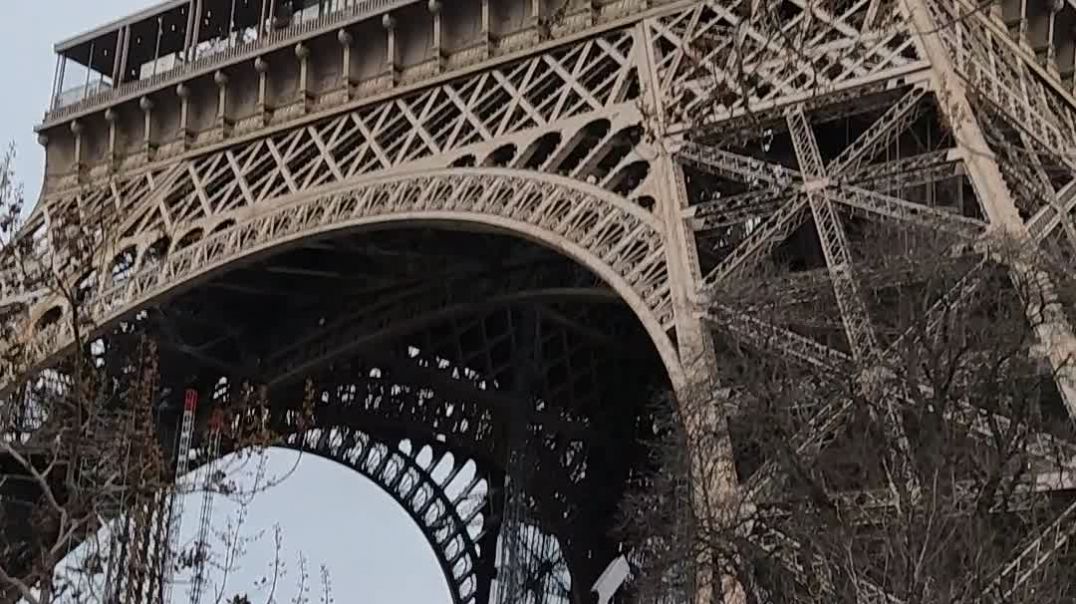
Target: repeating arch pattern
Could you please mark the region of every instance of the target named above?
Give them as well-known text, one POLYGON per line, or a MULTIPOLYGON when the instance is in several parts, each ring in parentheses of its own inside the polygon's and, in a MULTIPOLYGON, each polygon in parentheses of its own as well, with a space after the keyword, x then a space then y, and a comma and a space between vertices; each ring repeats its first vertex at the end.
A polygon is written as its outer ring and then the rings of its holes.
MULTIPOLYGON (((113 205, 120 210, 123 235, 178 225, 323 185, 403 167, 465 149, 497 144, 499 139, 623 104, 639 96, 635 60, 636 36, 632 29, 620 29, 420 90, 359 107, 316 122, 221 149, 204 149, 190 157, 167 156, 145 172, 84 192, 76 188, 58 191, 49 202, 58 208, 76 207, 91 216, 113 205)), ((259 120, 251 118, 252 134, 262 127, 259 120)))
MULTIPOLYGON (((603 499, 604 478, 619 471, 617 464, 605 462, 601 451, 610 435, 618 432, 617 420, 602 421, 603 414, 590 415, 603 401, 622 400, 597 383, 602 372, 621 364, 613 362, 604 369, 595 365, 589 344, 556 327, 556 320, 533 316, 543 327, 536 330, 542 337, 534 360, 540 364, 528 388, 538 399, 517 393, 512 360, 499 357, 496 350, 521 350, 529 341, 514 323, 535 310, 503 308, 402 337, 395 344, 357 353, 310 374, 314 388, 314 422, 321 427, 358 426, 386 442, 433 443, 430 454, 441 446, 460 456, 503 470, 509 443, 505 413, 522 413, 535 432, 526 450, 547 473, 535 487, 532 512, 545 519, 542 530, 560 539, 565 552, 585 549, 592 526, 581 526, 577 508, 582 500, 603 499), (570 357, 578 367, 568 380, 560 373, 561 361, 570 357), (462 333, 473 334, 469 345, 463 345, 462 333), (538 432, 547 430, 557 436, 541 437, 538 432), (590 422, 601 422, 603 429, 596 429, 590 422)), ((283 430, 299 421, 287 405, 299 388, 272 390, 274 407, 282 412, 283 430)), ((586 582, 589 570, 577 560, 568 569, 572 576, 586 582)), ((493 543, 479 540, 479 554, 489 557, 493 543)), ((496 507, 503 499, 491 501, 494 519, 501 518, 496 507)), ((499 489, 497 470, 492 477, 494 493, 499 489)), ((623 420, 625 409, 609 410, 623 420)), ((495 540, 497 531, 482 533, 495 540)), ((449 498, 454 500, 455 490, 448 489, 449 498)))
POLYGON ((454 604, 468 604, 477 600, 479 589, 480 536, 489 530, 493 520, 483 512, 487 505, 489 492, 487 482, 474 462, 456 457, 444 449, 436 451, 430 446, 416 447, 408 440, 392 445, 352 427, 315 428, 290 435, 283 441, 286 447, 308 452, 345 465, 369 479, 397 502, 418 526, 432 547, 451 590, 454 604))
MULTIPOLYGON (((406 221, 429 221, 453 224, 471 224, 515 234, 542 243, 576 259, 615 289, 638 315, 671 367, 675 358, 664 332, 673 322, 662 229, 656 218, 641 208, 599 188, 564 178, 506 169, 483 168, 425 172, 413 175, 395 175, 298 199, 266 209, 248 219, 203 237, 132 273, 127 280, 100 285, 86 296, 90 319, 97 325, 107 325, 157 298, 223 268, 287 244, 344 229, 406 221)), ((32 358, 45 358, 72 340, 63 320, 34 334, 30 348, 32 358)))

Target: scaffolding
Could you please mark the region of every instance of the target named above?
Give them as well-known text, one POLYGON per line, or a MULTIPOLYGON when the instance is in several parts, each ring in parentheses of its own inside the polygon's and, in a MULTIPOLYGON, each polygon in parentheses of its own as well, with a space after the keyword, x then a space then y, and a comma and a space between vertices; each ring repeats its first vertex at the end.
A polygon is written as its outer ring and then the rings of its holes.
POLYGON ((132 389, 121 396, 114 381, 110 396, 86 430, 88 446, 80 453, 80 481, 96 481, 96 458, 111 450, 114 456, 118 434, 119 457, 113 460, 121 465, 122 481, 113 498, 107 492, 98 495, 110 498, 103 510, 102 524, 110 523, 108 541, 109 562, 103 587, 103 601, 107 604, 161 604, 163 577, 158 571, 167 555, 169 491, 160 488, 165 462, 157 438, 151 404, 157 393, 157 370, 153 352, 144 350, 137 367, 141 376, 132 389))
POLYGON ((208 427, 208 446, 206 452, 206 461, 202 478, 202 498, 199 519, 199 523, 195 546, 197 550, 194 558, 193 577, 190 593, 190 604, 199 604, 206 583, 205 568, 208 555, 208 544, 214 497, 213 488, 213 479, 214 473, 211 464, 219 455, 223 418, 222 411, 215 409, 211 417, 208 427))
POLYGON ((541 356, 541 338, 540 323, 534 315, 523 318, 522 336, 517 344, 519 371, 514 389, 522 404, 514 408, 510 416, 509 449, 504 487, 504 504, 497 557, 498 570, 495 600, 497 604, 567 604, 571 598, 570 581, 558 540, 540 529, 534 517, 535 503, 528 492, 537 462, 531 436, 532 426, 529 419, 538 400, 531 394, 535 389, 538 371, 535 360, 541 356))
POLYGON ((169 604, 175 581, 175 566, 173 560, 179 547, 184 500, 184 494, 180 488, 181 481, 189 470, 195 418, 198 401, 198 393, 194 390, 187 390, 184 397, 184 407, 175 450, 175 482, 171 494, 167 541, 168 545, 162 566, 163 584, 162 604, 169 604))

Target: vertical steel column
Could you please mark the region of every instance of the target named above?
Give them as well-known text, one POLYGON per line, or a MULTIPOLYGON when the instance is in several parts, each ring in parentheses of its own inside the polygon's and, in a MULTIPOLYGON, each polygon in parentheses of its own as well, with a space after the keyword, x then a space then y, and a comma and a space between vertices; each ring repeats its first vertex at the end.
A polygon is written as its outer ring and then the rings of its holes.
POLYGON ((89 87, 92 71, 92 64, 95 47, 95 41, 91 41, 90 44, 88 58, 86 68, 86 74, 82 97, 84 99, 89 95, 89 87))
MULTIPOLYGON (((725 520, 727 510, 736 509, 739 495, 733 452, 724 403, 717 386, 717 361, 710 333, 697 316, 695 296, 703 287, 694 233, 689 230, 682 216, 687 204, 687 193, 682 170, 673 160, 670 148, 677 143, 666 135, 668 118, 648 24, 644 20, 635 27, 640 64, 639 72, 643 87, 650 94, 647 99, 654 111, 656 135, 651 150, 659 177, 656 213, 660 214, 666 230, 666 258, 675 317, 675 325, 681 373, 671 376, 678 405, 679 416, 689 440, 693 512, 698 521, 709 524, 719 524, 725 520)), ((695 587, 692 601, 698 604, 709 604, 723 599, 726 604, 742 604, 747 596, 733 577, 720 577, 706 570, 712 567, 712 552, 700 552, 696 557, 695 587)))
POLYGON ((270 25, 267 20, 269 7, 271 3, 271 0, 262 0, 259 10, 257 22, 257 36, 260 38, 271 30, 270 25))
POLYGON ((111 77, 112 77, 112 86, 115 88, 120 81, 124 39, 126 31, 126 28, 119 28, 116 33, 117 37, 115 47, 113 65, 111 77))
POLYGON ((61 67, 66 59, 63 54, 57 54, 56 63, 54 70, 54 77, 52 91, 52 100, 49 106, 54 110, 57 106, 62 86, 61 75, 62 77, 62 71, 61 67))
MULTIPOLYGON (((996 158, 978 122, 968 97, 966 87, 938 33, 938 28, 924 0, 903 0, 900 5, 906 19, 914 28, 919 44, 934 71, 932 85, 962 154, 969 178, 986 217, 997 231, 1021 243, 1031 257, 1038 248, 1018 211, 1015 200, 1003 177, 996 158)), ((1071 418, 1076 418, 1076 337, 1063 309, 1057 301, 1052 281, 1035 266, 1036 260, 1032 258, 1004 259, 1016 280, 1041 286, 1044 302, 1033 305, 1027 312, 1045 354, 1052 366, 1061 396, 1071 418)))
POLYGON ((191 39, 191 42, 187 51, 188 56, 187 61, 193 61, 197 59, 197 50, 200 43, 200 38, 201 26, 203 19, 203 0, 192 0, 194 7, 194 26, 191 39))
POLYGON ((112 61, 112 87, 115 88, 123 80, 124 72, 124 46, 127 42, 127 27, 121 27, 116 32, 116 55, 112 61))
POLYGON ((163 16, 158 16, 157 21, 157 32, 155 44, 153 69, 152 74, 153 76, 157 75, 159 65, 160 53, 161 39, 163 35, 163 16))
POLYGON ((196 19, 196 0, 189 0, 187 10, 188 12, 184 38, 183 51, 182 50, 184 62, 185 61, 189 60, 189 53, 191 48, 194 28, 194 23, 196 19))
POLYGON ((236 4, 236 0, 231 0, 231 5, 230 10, 227 36, 229 41, 229 47, 234 47, 240 45, 239 36, 235 26, 236 21, 235 16, 236 4))
POLYGON ((118 76, 114 81, 114 86, 118 87, 125 80, 129 59, 131 31, 131 26, 127 25, 122 29, 123 35, 122 34, 123 41, 121 47, 120 66, 118 70, 118 76))

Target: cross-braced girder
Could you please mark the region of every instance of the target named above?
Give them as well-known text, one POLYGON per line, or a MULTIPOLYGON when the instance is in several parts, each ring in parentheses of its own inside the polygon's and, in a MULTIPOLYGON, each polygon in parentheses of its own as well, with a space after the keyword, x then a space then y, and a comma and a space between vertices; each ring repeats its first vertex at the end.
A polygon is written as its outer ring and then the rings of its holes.
MULTIPOLYGON (((717 350, 734 340, 752 353, 781 359, 828 380, 857 383, 856 394, 807 405, 788 446, 807 461, 826 453, 857 412, 855 397, 885 400, 889 435, 908 443, 901 415, 924 391, 894 391, 884 369, 900 346, 935 332, 983 293, 998 266, 1010 268, 1016 284, 1051 285, 1034 270, 1035 256, 1000 263, 990 237, 1007 229, 1032 246, 1076 249, 1076 106, 1060 80, 1006 32, 1029 39, 1042 62, 1064 53, 1055 33, 1038 40, 1073 10, 1040 11, 1036 2, 1005 2, 999 17, 968 3, 933 0, 705 0, 652 11, 506 60, 278 128, 244 117, 230 140, 106 178, 78 189, 54 188, 33 221, 40 252, 29 264, 49 264, 48 237, 64 215, 116 223, 107 249, 86 273, 67 277, 88 301, 89 319, 106 331, 125 320, 157 330, 172 364, 264 382, 285 409, 308 377, 320 388, 318 448, 335 455, 344 449, 338 438, 412 442, 415 450, 383 450, 414 466, 421 446, 442 444, 481 463, 494 482, 508 453, 503 416, 527 408, 542 503, 531 511, 561 543, 569 567, 585 579, 600 571, 614 540, 604 531, 631 463, 613 465, 611 482, 597 481, 592 460, 638 455, 639 390, 625 413, 617 407, 629 387, 611 375, 662 383, 650 346, 655 346, 675 386, 684 390, 720 376, 698 376, 693 329, 713 328, 717 350), (918 264, 862 248, 866 239, 892 232, 935 234, 948 289, 927 308, 922 334, 896 326, 887 297, 923 286, 918 264), (516 255, 528 246, 483 246, 483 235, 418 237, 416 224, 511 234, 557 252, 516 255), (541 325, 536 376, 521 396, 517 353, 523 314, 541 325), (781 300, 776 308, 732 296, 746 279, 781 300), (776 264, 792 273, 768 283, 761 278, 776 264)), ((69 342, 63 303, 32 289, 12 266, 0 267, 0 307, 28 311, 30 356, 46 360, 69 342)), ((1067 546, 1072 509, 1062 506, 1055 521, 1020 545, 990 585, 997 598, 1013 594, 1067 546)), ((465 545, 440 555, 460 602, 483 601, 497 537, 452 529, 465 545)), ((1052 322, 1040 335, 1058 381, 1047 400, 1067 402, 1065 354, 1074 352, 1070 310, 1050 300, 1042 309, 1052 322)), ((978 439, 1014 425, 1014 420, 961 399, 947 417, 978 439)), ((779 490, 783 477, 765 463, 738 487, 761 502, 779 490)), ((1032 434, 1035 463, 1076 451, 1068 433, 1032 434)), ((761 548, 788 551, 776 519, 750 535, 761 548)), ((835 585, 811 578, 811 559, 781 558, 800 583, 818 583, 833 598, 835 585)), ((864 581, 857 590, 864 601, 899 603, 880 582, 864 581)), ((893 506, 861 489, 865 517, 893 506)), ((497 501, 486 498, 483 519, 495 533, 497 501)), ((1064 490, 1065 481, 1042 481, 1042 491, 1064 490)), ((472 507, 447 523, 467 527, 472 507)), ((414 498, 388 484, 405 508, 414 498)))
MULTIPOLYGON (((587 580, 601 570, 592 559, 594 552, 611 551, 601 541, 609 519, 597 510, 614 506, 620 477, 640 452, 624 448, 624 436, 634 431, 633 414, 644 413, 638 391, 647 389, 644 384, 632 385, 616 370, 631 362, 594 349, 593 339, 564 327, 562 321, 544 318, 541 307, 519 305, 449 320, 366 352, 356 352, 311 375, 316 394, 315 413, 317 424, 363 426, 374 433, 420 443, 436 443, 502 470, 510 452, 507 431, 513 417, 521 417, 532 435, 528 440, 532 464, 526 490, 536 507, 531 512, 544 530, 558 537, 573 579, 587 580), (515 377, 517 366, 512 351, 520 346, 519 320, 531 313, 538 318, 539 350, 536 379, 522 392, 515 377), (635 407, 624 407, 632 395, 639 399, 635 407)), ((285 403, 297 394, 284 389, 272 397, 285 403)))
MULTIPOLYGON (((713 128, 684 130, 677 157, 688 168, 689 207, 684 214, 697 233, 706 283, 719 298, 702 316, 719 330, 761 353, 778 357, 822 375, 846 379, 885 357, 886 347, 903 346, 909 334, 878 335, 876 298, 911 275, 898 268, 892 282, 864 266, 877 261, 850 253, 850 240, 861 236, 865 221, 896 231, 920 229, 949 237, 951 254, 985 246, 990 232, 1009 229, 997 199, 982 199, 998 190, 973 166, 985 147, 970 148, 965 133, 948 127, 969 114, 953 115, 952 90, 929 77, 898 85, 887 106, 873 107, 867 99, 859 110, 825 108, 843 102, 832 84, 801 63, 798 82, 763 76, 766 60, 738 61, 740 47, 757 57, 780 56, 763 35, 769 18, 750 12, 746 4, 729 3, 727 8, 705 4, 679 14, 663 34, 670 42, 694 38, 669 65, 687 64, 700 75, 682 75, 682 87, 666 86, 666 98, 688 115, 688 125, 709 119, 713 128), (764 304, 738 303, 738 292, 757 295, 758 288, 736 286, 745 279, 763 279, 772 262, 793 266, 793 277, 772 290, 779 312, 764 304), (833 313, 805 307, 801 315, 783 312, 807 301, 836 306, 833 313), (721 84, 728 79, 771 96, 722 91, 721 84), (820 278, 834 287, 830 296, 814 287, 806 298, 804 284, 820 278), (739 33, 720 40, 706 33, 707 26, 739 33), (751 77, 729 78, 720 71, 736 68, 751 77), (717 82, 709 89, 692 82, 692 77, 717 82), (814 327, 794 316, 818 316, 814 327)), ((1056 115, 1069 105, 1058 98, 1015 53, 1003 57, 997 44, 975 56, 963 55, 958 28, 981 38, 992 34, 977 15, 960 28, 937 27, 950 52, 959 56, 958 67, 989 54, 991 74, 1009 68, 1015 76, 982 92, 969 80, 969 97, 990 145, 997 145, 1002 175, 1019 197, 1012 208, 1033 244, 1068 240, 1071 170, 1061 127, 1037 118, 1024 125, 1020 105, 1050 107, 1039 115, 1056 115)), ((854 402, 839 399, 807 414, 790 447, 795 455, 818 455, 842 427, 841 415, 854 412, 854 402)), ((819 27, 832 27, 823 2, 787 14, 777 39, 789 45, 793 33, 806 36, 795 40, 827 55, 837 72, 843 57, 819 37, 813 40, 800 29, 807 19, 819 27)), ((1032 558, 1036 569, 1053 554, 1068 540, 1051 526, 1040 536, 1032 535, 1024 552, 999 574, 1011 581, 998 595, 1010 594, 1031 575, 1013 570, 1032 558)), ((958 309, 977 291, 989 270, 971 256, 962 263, 967 271, 925 317, 930 331, 939 325, 934 319, 958 309)), ((906 30, 910 64, 938 69, 930 45, 920 41, 934 31, 908 20, 908 8, 887 2, 894 15, 893 28, 906 30)), ((1051 348, 1063 403, 1072 350, 1065 335, 1049 335, 1044 346, 1051 348)), ((1072 462, 1072 443, 1043 434, 1035 451, 1047 464, 1059 454, 1072 462)), ((841 6, 857 16, 837 25, 874 23, 880 4, 849 2, 841 6)), ((969 400, 953 420, 968 422, 972 434, 991 432, 969 400)), ((768 497, 759 485, 772 484, 765 465, 744 484, 748 497, 768 497)), ((930 1, 937 24, 943 11, 930 1)), ((1018 261, 1013 271, 1029 270, 1018 261)), ((865 96, 880 94, 860 87, 865 96)), ((875 395, 887 396, 884 385, 875 395)))
MULTIPOLYGON (((398 211, 402 220, 416 219, 426 211, 437 222, 486 222, 486 216, 498 216, 487 225, 506 232, 514 225, 538 239, 548 238, 548 245, 584 255, 594 253, 597 264, 589 267, 617 290, 619 285, 633 290, 631 306, 649 308, 646 322, 654 335, 671 320, 666 270, 663 265, 663 247, 658 221, 640 208, 614 196, 560 179, 536 176, 523 171, 459 170, 416 176, 390 177, 346 193, 331 193, 302 204, 275 208, 249 222, 220 230, 170 255, 94 292, 88 292, 84 310, 87 318, 102 325, 114 321, 186 281, 200 278, 252 254, 305 237, 315 237, 343 229, 350 222, 375 225, 398 220, 392 216, 398 211)), ((58 349, 70 341, 69 323, 63 320, 36 334, 31 355, 58 349)))
MULTIPOLYGON (((660 364, 635 320, 614 294, 578 265, 532 244, 507 237, 409 229, 319 240, 311 249, 295 248, 222 276, 159 307, 142 322, 151 330, 191 302, 229 314, 221 326, 234 329, 263 365, 248 378, 266 384, 274 413, 286 425, 296 404, 314 390, 314 426, 356 428, 382 441, 407 440, 417 447, 430 444, 502 472, 510 450, 505 435, 508 418, 522 415, 531 432, 532 464, 527 497, 534 499, 531 521, 558 538, 572 576, 584 581, 601 571, 593 554, 614 551, 609 524, 627 469, 645 461, 632 436, 650 388, 662 388, 660 364), (515 350, 519 349, 521 316, 533 316, 539 332, 534 378, 519 392, 515 350), (402 271, 395 284, 381 259, 422 255, 422 241, 434 256, 419 259, 414 272, 402 271), (282 265, 302 274, 315 265, 333 277, 324 279, 280 273, 282 265), (438 257, 443 269, 433 273, 418 268, 438 257), (282 325, 271 338, 255 338, 268 325, 282 325), (246 284, 241 292, 216 284, 246 284), (389 280, 369 288, 375 275, 389 280), (287 286, 295 278, 302 288, 287 286), (336 255, 340 264, 325 262, 336 255)), ((168 363, 209 378, 221 369, 192 354, 173 354, 168 363)), ((171 331, 180 335, 213 333, 211 316, 194 325, 178 322, 171 331)), ((491 524, 482 532, 487 550, 496 539, 497 525, 491 524)), ((482 557, 473 566, 493 569, 493 561, 482 557)))

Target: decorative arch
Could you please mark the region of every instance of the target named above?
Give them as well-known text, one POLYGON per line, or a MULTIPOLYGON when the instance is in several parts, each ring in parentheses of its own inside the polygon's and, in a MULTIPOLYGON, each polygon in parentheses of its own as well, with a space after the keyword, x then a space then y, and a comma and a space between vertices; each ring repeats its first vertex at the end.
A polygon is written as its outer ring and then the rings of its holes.
POLYGON ((283 447, 310 453, 346 466, 368 479, 400 505, 424 535, 439 563, 455 604, 470 604, 477 601, 480 593, 480 564, 483 555, 481 537, 489 531, 497 532, 487 508, 488 485, 474 462, 457 457, 446 449, 435 451, 428 445, 416 448, 408 440, 394 445, 375 438, 358 429, 342 427, 318 428, 286 436, 283 447))
MULTIPOLYGON (((606 190, 565 177, 510 169, 477 168, 471 169, 435 170, 386 176, 296 195, 278 204, 242 208, 229 214, 237 223, 173 251, 154 266, 137 272, 124 282, 100 289, 91 301, 90 312, 97 325, 107 325, 179 289, 186 289, 221 271, 312 238, 327 236, 344 230, 388 228, 407 223, 437 224, 450 228, 487 230, 518 236, 562 253, 589 269, 613 289, 634 312, 650 336, 675 384, 680 375, 677 353, 667 334, 673 320, 662 230, 659 220, 642 208, 606 190)), ((41 349, 55 352, 55 343, 41 349)), ((52 341, 67 344, 71 338, 52 341)), ((197 229, 185 226, 186 234, 197 229)))

